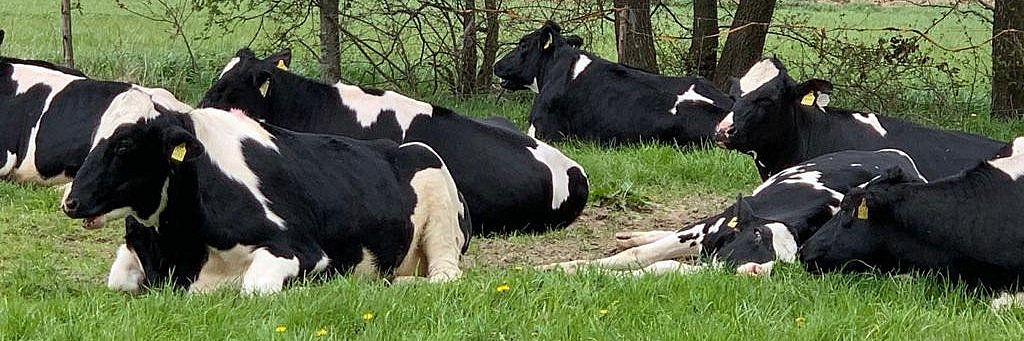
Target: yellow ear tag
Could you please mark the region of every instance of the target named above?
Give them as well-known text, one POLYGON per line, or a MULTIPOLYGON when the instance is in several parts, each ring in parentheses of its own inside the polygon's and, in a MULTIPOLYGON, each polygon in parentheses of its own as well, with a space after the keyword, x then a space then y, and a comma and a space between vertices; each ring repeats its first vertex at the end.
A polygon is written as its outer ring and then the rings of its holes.
POLYGON ((269 80, 267 80, 260 86, 259 90, 262 96, 265 97, 266 97, 268 92, 269 86, 269 80))
POLYGON ((276 66, 278 68, 285 71, 288 71, 288 67, 287 66, 283 60, 279 60, 276 66))
POLYGON ((736 229, 737 225, 738 225, 738 221, 737 217, 733 217, 727 224, 727 226, 731 228, 736 229))
POLYGON ((809 92, 809 93, 805 95, 802 99, 800 103, 805 106, 810 106, 814 104, 816 98, 815 97, 814 92, 809 92))
POLYGON ((171 155, 171 159, 176 161, 181 163, 184 159, 187 152, 186 145, 183 143, 175 147, 172 151, 171 155))
POLYGON ((867 220, 868 218, 868 209, 866 201, 866 198, 862 198, 862 199, 857 209, 856 215, 857 219, 863 220, 867 220))

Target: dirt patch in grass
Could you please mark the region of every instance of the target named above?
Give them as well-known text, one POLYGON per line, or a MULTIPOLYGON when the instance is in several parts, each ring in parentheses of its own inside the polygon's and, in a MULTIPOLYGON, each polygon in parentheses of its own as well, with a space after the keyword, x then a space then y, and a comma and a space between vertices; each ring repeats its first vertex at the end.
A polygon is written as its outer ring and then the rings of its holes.
POLYGON ((614 233, 624 231, 677 230, 681 227, 710 215, 719 213, 732 199, 716 194, 703 194, 683 198, 669 199, 661 203, 652 203, 641 211, 602 207, 588 207, 577 221, 565 230, 539 235, 500 236, 484 238, 475 238, 463 262, 464 267, 496 267, 501 268, 539 265, 569 260, 598 258, 610 253, 615 248, 614 233))

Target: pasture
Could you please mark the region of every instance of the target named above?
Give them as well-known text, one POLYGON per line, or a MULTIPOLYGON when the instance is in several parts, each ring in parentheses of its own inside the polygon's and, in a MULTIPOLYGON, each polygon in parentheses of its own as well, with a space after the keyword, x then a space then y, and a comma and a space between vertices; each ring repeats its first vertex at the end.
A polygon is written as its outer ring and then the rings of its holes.
MULTIPOLYGON (((58 210, 60 193, 50 188, 0 183, 0 339, 489 339, 715 339, 784 337, 805 339, 872 338, 899 339, 1009 339, 1024 334, 1024 310, 993 313, 988 308, 990 294, 946 285, 929 276, 847 275, 812 276, 793 263, 777 268, 770 278, 747 278, 723 269, 694 274, 622 278, 596 272, 572 276, 534 271, 531 266, 557 261, 597 257, 614 247, 612 233, 624 230, 674 229, 726 207, 737 193, 748 192, 759 183, 750 157, 708 146, 681 151, 667 146, 640 146, 606 149, 583 143, 564 143, 557 146, 585 167, 591 182, 591 201, 578 222, 567 229, 543 235, 475 238, 465 259, 466 276, 457 282, 439 285, 419 284, 389 286, 380 279, 336 278, 294 284, 290 289, 269 297, 243 297, 233 291, 194 296, 159 288, 135 297, 106 290, 105 276, 124 229, 114 223, 99 231, 86 231, 58 210)), ((123 80, 168 88, 186 102, 195 103, 231 55, 251 37, 241 33, 220 35, 195 45, 200 68, 198 76, 187 76, 187 56, 162 28, 117 9, 111 1, 85 0, 74 18, 78 67, 94 78, 123 80)), ((46 7, 34 1, 12 0, 0 7, 0 27, 8 32, 2 55, 60 61, 59 20, 56 3, 46 7)), ((913 7, 842 6, 827 4, 783 3, 780 14, 807 16, 810 22, 827 23, 840 11, 872 26, 927 23, 936 10, 913 7)), ((522 124, 532 95, 512 94, 454 98, 413 89, 400 89, 464 113, 481 116, 499 114, 522 124)), ((965 110, 954 119, 929 123, 964 129, 1005 140, 1022 133, 1023 122, 997 122, 965 110)), ((296 54, 292 70, 314 76, 318 66, 310 55, 296 54)), ((768 50, 784 58, 802 52, 770 38, 768 50)), ((610 43, 593 43, 594 51, 607 58, 614 55, 610 43)), ((837 103, 853 103, 837 94, 837 103)), ((985 35, 984 30, 970 30, 968 34, 985 35)), ((987 96, 974 103, 984 108, 987 96)), ((938 110, 922 104, 922 112, 938 110)))

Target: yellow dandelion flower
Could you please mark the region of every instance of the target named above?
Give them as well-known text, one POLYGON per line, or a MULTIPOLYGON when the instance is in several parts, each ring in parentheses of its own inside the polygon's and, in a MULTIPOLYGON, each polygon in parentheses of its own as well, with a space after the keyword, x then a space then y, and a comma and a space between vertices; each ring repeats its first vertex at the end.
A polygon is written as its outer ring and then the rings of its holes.
POLYGON ((375 318, 375 314, 372 312, 366 312, 360 317, 365 321, 370 321, 374 319, 375 318))
POLYGON ((318 337, 322 337, 327 335, 328 333, 329 332, 325 329, 321 328, 316 332, 316 336, 318 337))
POLYGON ((510 286, 508 284, 504 283, 502 283, 495 288, 496 292, 501 293, 502 293, 506 292, 510 290, 510 286))
POLYGON ((601 315, 605 315, 609 313, 609 310, 607 309, 603 309, 599 310, 599 312, 601 315))
POLYGON ((805 317, 797 317, 795 320, 797 326, 799 327, 803 327, 806 323, 807 321, 805 317))
POLYGON ((287 327, 283 325, 280 325, 275 328, 275 332, 282 333, 286 331, 287 329, 287 327))

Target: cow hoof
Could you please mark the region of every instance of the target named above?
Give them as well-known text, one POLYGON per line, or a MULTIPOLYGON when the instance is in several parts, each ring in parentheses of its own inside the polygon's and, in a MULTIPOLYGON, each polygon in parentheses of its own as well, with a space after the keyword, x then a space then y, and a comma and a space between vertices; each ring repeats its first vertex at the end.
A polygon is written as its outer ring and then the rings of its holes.
POLYGON ((640 234, 636 232, 619 232, 615 234, 616 244, 617 249, 620 251, 635 247, 641 244, 633 238, 639 238, 640 234))
POLYGON ((763 264, 751 262, 742 265, 736 268, 737 274, 757 277, 762 276, 769 276, 773 268, 774 262, 768 262, 763 264))

